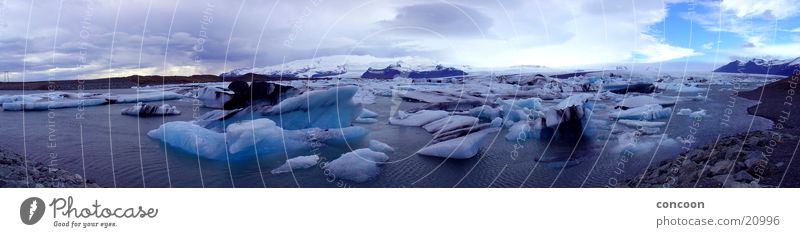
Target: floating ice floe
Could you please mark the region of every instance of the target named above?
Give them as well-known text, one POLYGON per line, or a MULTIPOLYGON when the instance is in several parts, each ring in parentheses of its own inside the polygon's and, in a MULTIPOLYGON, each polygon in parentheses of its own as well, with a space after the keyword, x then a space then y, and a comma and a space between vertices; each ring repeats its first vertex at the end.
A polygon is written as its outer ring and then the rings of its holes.
POLYGON ((301 153, 316 148, 327 146, 345 146, 349 144, 357 144, 365 138, 368 133, 367 129, 359 127, 348 127, 336 129, 327 129, 313 128, 297 130, 285 130, 269 119, 261 119, 240 121, 229 125, 224 133, 205 128, 191 122, 178 121, 165 123, 158 128, 147 133, 149 137, 160 140, 169 146, 191 154, 196 154, 207 159, 245 159, 257 157, 266 157, 278 154, 288 154, 301 153), (227 135, 227 147, 225 141, 227 135))
POLYGON ((634 120, 622 119, 617 121, 617 123, 628 126, 637 128, 640 127, 658 127, 665 126, 667 122, 654 122, 648 121, 634 120))
POLYGON ((633 108, 639 107, 647 105, 656 104, 661 105, 665 107, 674 105, 676 101, 672 100, 662 99, 647 95, 642 95, 638 96, 635 96, 623 99, 617 106, 624 109, 633 108))
POLYGON ((499 117, 495 117, 491 122, 491 127, 496 128, 502 127, 503 125, 503 119, 499 117))
POLYGON ((289 159, 282 165, 272 170, 270 174, 278 174, 290 172, 295 170, 304 169, 312 167, 317 164, 320 158, 318 155, 312 155, 308 156, 301 156, 289 159))
POLYGON ((580 136, 583 132, 590 116, 587 116, 591 111, 592 106, 586 102, 593 96, 589 94, 575 94, 563 100, 556 105, 548 108, 543 111, 533 119, 527 119, 519 121, 513 124, 505 138, 511 141, 522 141, 530 139, 539 139, 548 137, 554 135, 580 136))
POLYGON ((474 157, 478 152, 485 137, 489 134, 500 131, 496 128, 490 128, 468 134, 468 135, 429 145, 419 150, 417 153, 423 155, 445 158, 460 159, 466 159, 474 157))
POLYGON ((209 86, 198 89, 195 93, 195 97, 201 102, 204 107, 219 109, 223 109, 226 103, 233 99, 234 92, 225 88, 214 86, 209 86))
POLYGON ((396 150, 394 148, 385 143, 381 142, 377 140, 370 140, 369 145, 369 149, 375 151, 385 153, 392 153, 396 150))
POLYGON ((147 102, 158 101, 175 100, 183 98, 183 96, 174 92, 166 91, 162 91, 160 92, 153 92, 132 94, 128 94, 115 96, 111 96, 108 98, 109 102, 114 103, 130 103, 147 102))
POLYGON ((413 113, 407 113, 403 111, 398 111, 396 118, 390 118, 389 121, 390 124, 404 126, 421 126, 434 121, 448 116, 448 112, 439 110, 423 110, 413 113))
POLYGON ((315 127, 318 128, 338 128, 350 126, 355 119, 362 113, 362 106, 352 101, 352 99, 359 87, 349 86, 345 86, 322 90, 312 91, 285 99, 279 103, 262 112, 261 115, 279 123, 280 127, 287 129, 299 129, 315 127))
POLYGON ((374 123, 378 122, 377 118, 378 114, 374 112, 367 109, 362 109, 362 110, 361 114, 352 122, 359 123, 374 123))
POLYGON ((49 101, 32 102, 22 101, 14 102, 2 103, 3 110, 10 111, 32 111, 43 110, 58 109, 67 108, 86 107, 106 104, 109 102, 105 99, 63 99, 59 100, 49 101))
POLYGON ((339 179, 350 180, 356 182, 365 182, 373 179, 380 174, 380 165, 388 160, 389 158, 386 154, 365 148, 361 148, 344 154, 332 161, 325 164, 324 168, 331 177, 335 179, 339 179))
POLYGON ((685 109, 680 109, 679 112, 675 113, 678 115, 690 115, 692 112, 692 110, 687 108, 683 108, 685 109))
POLYGON ((147 116, 170 115, 180 115, 181 113, 175 106, 171 106, 168 104, 158 105, 144 104, 140 102, 135 105, 131 107, 122 110, 121 113, 122 115, 141 116, 147 116))
POLYGON ((709 116, 706 110, 701 109, 701 110, 693 112, 690 114, 689 115, 690 118, 697 119, 704 117, 705 117, 709 116))
POLYGON ((427 132, 434 133, 444 133, 455 129, 462 128, 470 126, 477 125, 478 119, 474 117, 469 116, 457 115, 445 117, 429 123, 422 126, 427 132))
POLYGON ((668 118, 672 112, 672 108, 663 108, 661 105, 655 104, 653 105, 647 105, 620 111, 610 113, 609 116, 614 119, 620 119, 643 120, 655 120, 664 118, 668 118))

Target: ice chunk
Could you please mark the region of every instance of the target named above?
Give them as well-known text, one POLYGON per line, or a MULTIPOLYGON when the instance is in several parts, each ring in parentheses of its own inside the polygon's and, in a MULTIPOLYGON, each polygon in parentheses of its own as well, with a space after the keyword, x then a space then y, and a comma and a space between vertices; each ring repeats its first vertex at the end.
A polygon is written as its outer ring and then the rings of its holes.
POLYGON ((647 120, 655 120, 669 117, 672 111, 671 108, 664 108, 660 105, 650 105, 642 106, 626 110, 616 112, 612 112, 608 115, 612 118, 617 119, 647 120))
POLYGON ((272 170, 271 173, 274 174, 286 173, 294 170, 310 168, 317 164, 320 158, 319 156, 315 155, 308 156, 301 156, 289 159, 282 165, 272 170))
POLYGON ((225 159, 225 154, 226 150, 224 134, 207 129, 190 122, 180 121, 166 123, 155 129, 147 133, 149 137, 160 140, 169 146, 190 154, 195 154, 208 159, 225 159))
POLYGON ((331 177, 335 179, 343 179, 358 182, 365 182, 373 179, 380 174, 380 165, 388 160, 389 158, 386 154, 365 148, 346 153, 334 160, 325 164, 324 168, 331 177))
POLYGON ((499 117, 495 117, 491 122, 491 127, 496 128, 502 127, 503 125, 503 119, 499 117))
POLYGON ((121 113, 122 115, 141 116, 146 116, 169 115, 179 115, 182 113, 174 106, 170 106, 169 104, 157 105, 144 104, 140 102, 135 105, 131 107, 122 110, 121 113))
POLYGON ((196 154, 209 159, 226 159, 226 151, 229 159, 243 159, 254 158, 258 156, 265 157, 283 153, 286 154, 301 153, 311 149, 327 146, 345 146, 349 144, 359 144, 366 136, 369 130, 359 127, 349 127, 338 129, 325 129, 313 128, 298 130, 285 130, 277 126, 275 122, 268 119, 258 119, 237 122, 229 125, 223 133, 202 127, 194 123, 178 121, 166 123, 148 133, 150 137, 163 141, 167 145, 191 154, 196 154), (225 143, 225 136, 227 136, 227 147, 225 143), (194 140, 200 140, 197 144, 194 140))
POLYGON ((233 99, 234 95, 233 91, 224 88, 213 86, 209 86, 207 87, 201 88, 195 91, 195 97, 201 102, 203 106, 210 108, 223 109, 225 104, 229 101, 233 99))
POLYGON ((664 106, 670 106, 675 104, 675 101, 665 100, 659 99, 652 96, 646 95, 639 95, 641 96, 636 96, 623 99, 617 106, 624 109, 629 108, 634 108, 654 104, 658 104, 664 106))
POLYGON ((353 102, 352 99, 359 87, 349 86, 331 88, 326 90, 313 91, 285 99, 276 105, 263 112, 262 115, 279 123, 282 128, 287 129, 299 129, 315 127, 318 128, 338 128, 350 126, 355 119, 362 113, 362 106, 353 102))
POLYGON ((692 110, 687 108, 683 108, 685 109, 681 109, 677 114, 678 115, 690 115, 692 112, 692 110))
POLYGON ((525 141, 532 138, 530 136, 531 134, 531 128, 528 122, 526 121, 521 121, 516 123, 515 123, 509 130, 505 137, 508 141, 525 141))
POLYGON ((616 121, 620 124, 632 127, 637 127, 635 128, 642 127, 658 127, 665 126, 667 122, 652 122, 648 121, 632 120, 623 119, 616 121))
POLYGON ((159 92, 153 92, 137 94, 130 94, 113 96, 108 99, 113 103, 129 103, 146 102, 157 101, 174 100, 182 98, 183 96, 174 92, 166 91, 159 92))
POLYGON ((415 113, 409 114, 402 111, 398 112, 398 118, 389 118, 389 123, 394 125, 407 126, 421 126, 448 116, 448 112, 439 110, 422 110, 415 113))
POLYGON ((62 99, 58 100, 35 102, 28 102, 22 101, 14 102, 2 103, 3 110, 10 111, 28 111, 45 110, 56 109, 69 108, 84 107, 101 105, 109 103, 106 99, 62 99))
POLYGON ((489 128, 461 137, 433 144, 420 149, 417 153, 424 155, 446 158, 461 159, 466 159, 474 157, 478 152, 485 137, 489 134, 499 131, 497 128, 489 128))
POLYGON ((396 150, 387 144, 376 140, 370 140, 369 145, 369 149, 373 150, 374 151, 385 153, 392 153, 396 150))
POLYGON ((374 118, 365 118, 359 117, 354 120, 355 123, 369 124, 378 122, 378 120, 374 118))
POLYGON ((701 110, 693 112, 690 114, 689 115, 690 118, 697 119, 704 117, 705 117, 709 116, 706 110, 701 110))
POLYGON ((492 120, 499 117, 501 112, 500 109, 496 109, 486 105, 481 105, 483 106, 476 107, 469 110, 469 114, 474 117, 487 120, 492 120))
POLYGON ((363 108, 361 114, 358 116, 361 118, 377 118, 378 116, 378 114, 372 111, 365 108, 363 108))
POLYGON ((478 119, 474 117, 469 116, 457 115, 445 117, 427 124, 422 128, 429 132, 434 133, 438 132, 443 133, 456 129, 465 127, 472 126, 478 123, 478 119))

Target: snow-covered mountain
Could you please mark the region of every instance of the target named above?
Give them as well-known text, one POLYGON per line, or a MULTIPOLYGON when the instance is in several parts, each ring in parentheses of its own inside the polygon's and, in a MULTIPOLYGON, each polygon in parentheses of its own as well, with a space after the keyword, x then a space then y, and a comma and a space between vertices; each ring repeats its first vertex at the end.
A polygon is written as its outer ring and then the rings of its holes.
POLYGON ((309 59, 297 60, 282 64, 263 67, 251 68, 244 68, 233 70, 220 75, 225 77, 240 76, 249 73, 271 76, 280 76, 290 78, 342 77, 358 78, 366 71, 371 68, 383 68, 387 65, 401 64, 405 68, 424 67, 430 65, 438 65, 438 61, 417 57, 406 57, 386 58, 376 57, 368 55, 334 55, 309 59))
POLYGON ((454 67, 446 67, 440 64, 433 66, 418 65, 414 66, 408 65, 402 61, 397 62, 381 69, 368 68, 361 76, 361 78, 370 79, 391 79, 396 77, 419 78, 435 78, 459 76, 467 75, 468 73, 463 70, 468 70, 468 67, 462 65, 461 69, 454 67))
POLYGON ((784 60, 771 59, 771 60, 755 58, 746 61, 740 60, 736 60, 721 67, 717 68, 714 72, 738 73, 761 74, 766 74, 790 76, 797 70, 800 70, 800 57, 794 59, 784 60))

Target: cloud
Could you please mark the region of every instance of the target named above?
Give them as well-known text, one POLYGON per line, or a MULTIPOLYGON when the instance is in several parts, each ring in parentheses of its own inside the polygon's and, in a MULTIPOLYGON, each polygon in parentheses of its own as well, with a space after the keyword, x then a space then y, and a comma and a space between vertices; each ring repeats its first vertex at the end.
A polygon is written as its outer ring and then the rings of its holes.
POLYGON ((706 50, 710 50, 713 49, 713 48, 715 44, 714 42, 709 42, 707 43, 706 43, 700 46, 702 47, 702 48, 706 50))
POLYGON ((741 18, 746 17, 761 17, 782 19, 797 15, 800 10, 800 6, 798 6, 797 2, 789 0, 723 0, 720 5, 723 10, 734 12, 736 16, 741 18))
POLYGON ((392 20, 385 21, 380 24, 388 28, 398 28, 409 27, 422 29, 422 34, 428 34, 432 33, 447 36, 469 36, 486 37, 489 33, 489 29, 493 23, 492 19, 476 10, 462 5, 441 3, 433 3, 407 6, 399 8, 396 15, 392 20))

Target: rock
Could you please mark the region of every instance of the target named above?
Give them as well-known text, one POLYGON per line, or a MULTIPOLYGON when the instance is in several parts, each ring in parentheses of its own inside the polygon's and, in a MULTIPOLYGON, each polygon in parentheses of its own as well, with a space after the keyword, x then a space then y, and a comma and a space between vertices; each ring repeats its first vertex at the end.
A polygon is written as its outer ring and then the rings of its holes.
POLYGON ((748 183, 755 180, 756 178, 751 175, 744 170, 742 170, 733 175, 733 179, 737 181, 743 182, 747 182, 748 183))
POLYGON ((719 161, 715 164, 709 169, 712 175, 726 174, 729 173, 730 169, 733 165, 733 161, 729 160, 722 160, 720 161, 719 161))
POLYGON ((0 178, 5 178, 11 175, 12 171, 10 167, 0 167, 0 178))
POLYGON ((722 182, 712 178, 703 178, 697 183, 696 187, 701 188, 718 188, 722 187, 722 182))
POLYGON ((750 152, 746 157, 744 162, 747 168, 749 169, 755 166, 758 162, 762 160, 762 156, 763 157, 761 152, 750 152))

